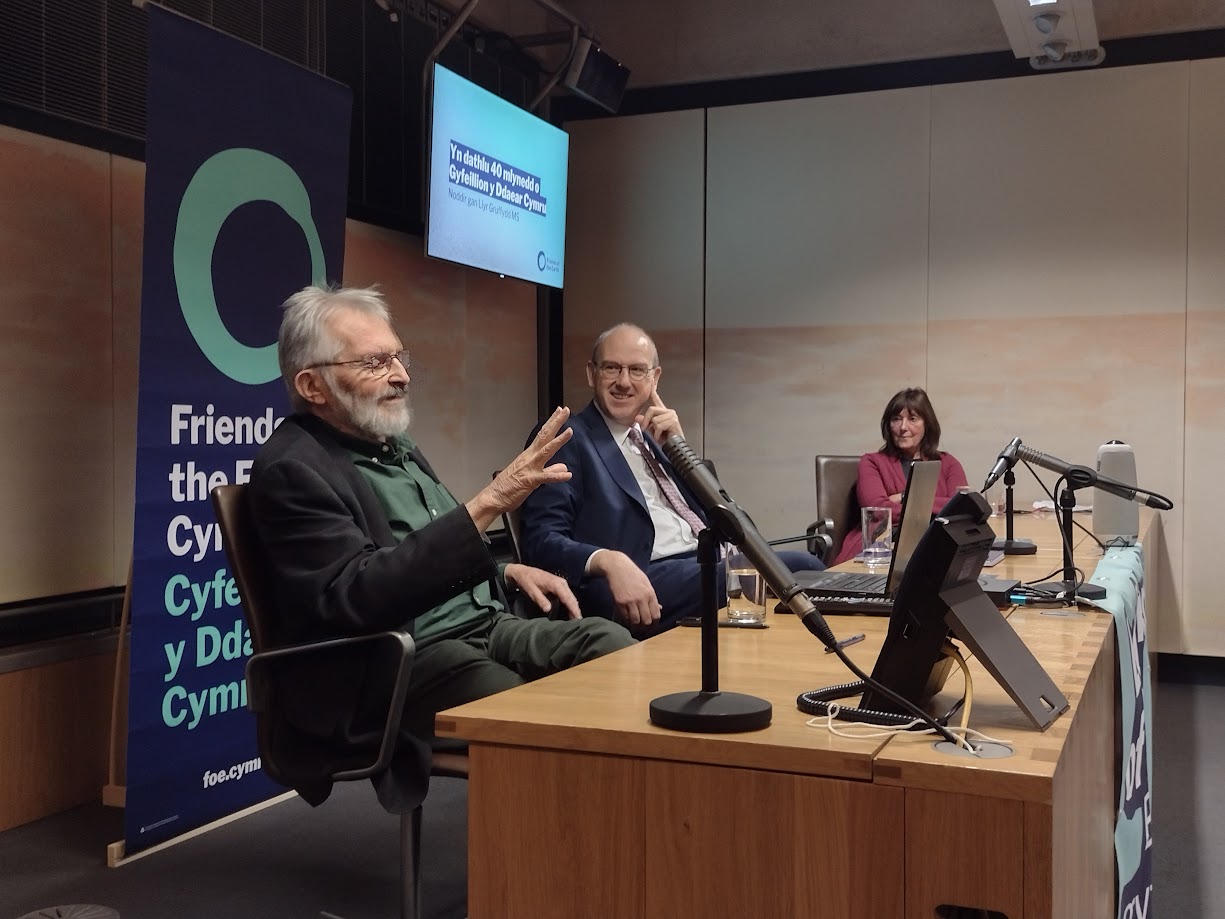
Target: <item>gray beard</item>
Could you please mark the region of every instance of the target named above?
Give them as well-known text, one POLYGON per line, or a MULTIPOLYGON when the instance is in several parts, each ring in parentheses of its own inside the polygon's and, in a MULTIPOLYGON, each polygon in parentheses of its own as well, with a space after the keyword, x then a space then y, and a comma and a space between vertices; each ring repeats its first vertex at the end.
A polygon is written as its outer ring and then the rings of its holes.
POLYGON ((393 403, 383 403, 376 397, 365 398, 341 387, 334 387, 333 392, 346 413, 350 424, 373 440, 382 440, 402 434, 409 428, 411 420, 411 412, 406 391, 400 401, 393 403))

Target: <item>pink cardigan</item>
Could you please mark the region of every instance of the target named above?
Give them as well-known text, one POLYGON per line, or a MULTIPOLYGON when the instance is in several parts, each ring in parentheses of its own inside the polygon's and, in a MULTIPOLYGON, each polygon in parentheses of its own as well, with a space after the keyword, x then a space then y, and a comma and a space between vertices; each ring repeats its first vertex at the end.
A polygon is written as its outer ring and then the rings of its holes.
MULTIPOLYGON (((901 505, 888 497, 904 490, 906 477, 900 460, 878 452, 863 454, 859 462, 856 491, 859 507, 891 507, 895 526, 900 519, 901 505)), ((940 457, 941 469, 931 513, 936 513, 956 493, 958 488, 969 484, 961 463, 949 453, 941 452, 940 457)), ((859 520, 848 521, 848 531, 834 564, 841 563, 856 556, 862 548, 862 535, 859 520)))

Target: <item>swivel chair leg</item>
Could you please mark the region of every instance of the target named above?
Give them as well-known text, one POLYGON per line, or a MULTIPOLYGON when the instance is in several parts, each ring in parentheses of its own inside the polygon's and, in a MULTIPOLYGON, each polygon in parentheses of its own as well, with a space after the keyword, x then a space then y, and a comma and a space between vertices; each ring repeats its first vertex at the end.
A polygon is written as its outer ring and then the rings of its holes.
POLYGON ((422 914, 422 904, 420 884, 420 843, 422 816, 422 807, 418 806, 409 814, 402 814, 400 821, 400 843, 402 867, 401 902, 400 914, 402 919, 418 919, 422 914))

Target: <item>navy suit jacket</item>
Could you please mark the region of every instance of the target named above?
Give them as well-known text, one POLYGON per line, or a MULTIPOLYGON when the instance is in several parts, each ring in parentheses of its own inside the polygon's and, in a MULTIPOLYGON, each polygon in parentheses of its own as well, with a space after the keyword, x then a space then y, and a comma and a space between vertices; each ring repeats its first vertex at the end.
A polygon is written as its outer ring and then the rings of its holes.
MULTIPOLYGON (((541 485, 525 500, 520 513, 523 562, 562 574, 575 589, 581 585, 587 560, 599 547, 622 551, 644 570, 648 568, 656 534, 641 488, 594 402, 569 420, 574 435, 556 454, 553 461, 565 463, 573 476, 568 482, 541 485)), ((646 431, 644 438, 690 507, 705 522, 705 510, 646 431)))

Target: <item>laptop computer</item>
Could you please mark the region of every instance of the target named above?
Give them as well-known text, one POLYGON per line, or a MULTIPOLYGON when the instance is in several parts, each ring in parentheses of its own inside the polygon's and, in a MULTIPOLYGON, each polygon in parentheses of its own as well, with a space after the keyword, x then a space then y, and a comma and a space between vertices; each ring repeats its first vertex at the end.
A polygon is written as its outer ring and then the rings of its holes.
POLYGON ((903 497, 901 514, 887 575, 863 572, 803 571, 795 573, 796 581, 806 592, 820 611, 841 611, 871 612, 886 615, 892 611, 892 602, 907 566, 930 522, 940 471, 940 461, 920 461, 911 464, 903 497), (838 602, 840 600, 865 602, 838 602))

